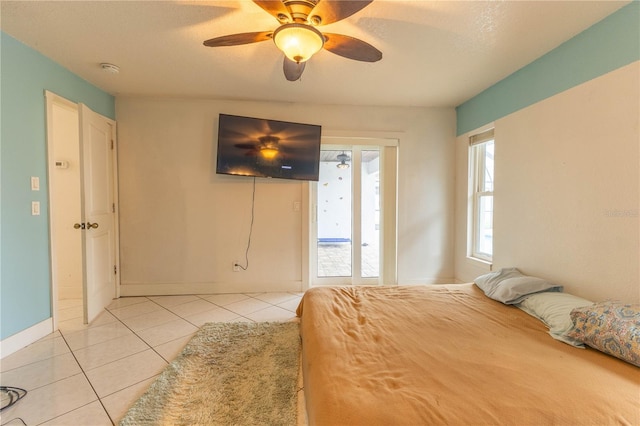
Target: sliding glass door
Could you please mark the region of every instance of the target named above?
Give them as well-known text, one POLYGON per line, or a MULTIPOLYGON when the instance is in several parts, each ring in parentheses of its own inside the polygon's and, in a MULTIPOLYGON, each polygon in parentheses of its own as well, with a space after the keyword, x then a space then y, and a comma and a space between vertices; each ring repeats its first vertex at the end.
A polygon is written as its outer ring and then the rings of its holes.
MULTIPOLYGON (((331 285, 378 284, 383 283, 382 271, 385 258, 393 257, 393 262, 386 262, 390 265, 395 265, 395 243, 391 245, 392 249, 386 254, 382 230, 385 205, 382 191, 385 177, 393 181, 395 189, 395 147, 393 147, 392 170, 385 174, 381 167, 386 148, 378 146, 332 145, 324 145, 321 152, 320 173, 319 183, 312 185, 312 212, 315 212, 312 222, 311 267, 311 285, 331 285)), ((395 192, 387 196, 390 209, 395 213, 395 192)), ((389 215, 393 222, 391 226, 395 232, 395 215, 389 215)), ((395 281, 395 270, 387 273, 387 277, 392 276, 395 281)))

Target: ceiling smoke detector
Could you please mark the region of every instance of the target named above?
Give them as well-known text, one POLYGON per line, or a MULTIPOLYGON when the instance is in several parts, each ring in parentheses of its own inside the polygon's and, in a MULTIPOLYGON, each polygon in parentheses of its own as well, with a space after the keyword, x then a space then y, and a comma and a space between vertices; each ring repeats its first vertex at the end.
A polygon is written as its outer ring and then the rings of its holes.
POLYGON ((119 67, 113 64, 107 63, 101 63, 100 65, 103 70, 110 73, 114 74, 118 74, 120 70, 119 67))

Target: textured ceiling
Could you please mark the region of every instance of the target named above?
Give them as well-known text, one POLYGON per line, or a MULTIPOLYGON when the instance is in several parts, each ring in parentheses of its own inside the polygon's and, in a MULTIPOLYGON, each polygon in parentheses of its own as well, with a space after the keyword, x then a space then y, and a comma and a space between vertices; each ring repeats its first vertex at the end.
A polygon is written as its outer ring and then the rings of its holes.
POLYGON ((423 1, 377 0, 356 14, 340 22, 320 27, 323 31, 348 35, 367 41, 383 52, 383 60, 375 63, 364 63, 346 59, 323 50, 310 60, 300 81, 288 82, 282 74, 282 55, 271 41, 242 46, 210 48, 201 45, 205 39, 233 33, 274 30, 279 23, 251 1, 1 1, 0 5, 0 23, 3 31, 44 54, 81 77, 114 95, 187 97, 361 105, 422 106, 456 106, 571 38, 629 2, 609 1, 423 1), (122 70, 117 75, 104 72, 100 67, 101 62, 115 63, 122 70))

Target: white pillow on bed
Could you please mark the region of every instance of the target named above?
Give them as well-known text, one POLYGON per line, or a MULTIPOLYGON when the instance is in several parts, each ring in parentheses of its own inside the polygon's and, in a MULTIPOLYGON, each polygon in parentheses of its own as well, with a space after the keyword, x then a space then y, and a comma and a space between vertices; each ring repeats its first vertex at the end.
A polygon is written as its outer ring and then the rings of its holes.
POLYGON ((522 273, 514 267, 512 268, 503 268, 498 271, 485 274, 478 277, 474 280, 474 283, 483 290, 486 294, 493 291, 498 284, 502 281, 508 278, 522 276, 522 273))
POLYGON ((567 293, 551 292, 543 292, 530 295, 527 297, 517 306, 527 313, 539 319, 549 327, 549 334, 555 339, 576 347, 584 348, 585 345, 580 341, 566 335, 573 327, 573 323, 570 314, 573 309, 593 305, 594 302, 567 293))
POLYGON ((531 294, 542 292, 561 292, 563 287, 549 282, 540 278, 523 275, 522 273, 515 268, 502 268, 500 271, 489 273, 476 278, 474 282, 478 287, 482 289, 486 296, 506 304, 516 304, 522 301, 526 297, 531 294))

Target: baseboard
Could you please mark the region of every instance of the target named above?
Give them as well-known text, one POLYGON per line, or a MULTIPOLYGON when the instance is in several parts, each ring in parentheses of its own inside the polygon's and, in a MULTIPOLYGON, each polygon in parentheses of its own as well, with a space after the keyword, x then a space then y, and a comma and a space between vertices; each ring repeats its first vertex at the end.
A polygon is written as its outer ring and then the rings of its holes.
POLYGON ((207 294, 240 293, 284 292, 299 292, 303 291, 303 286, 301 281, 292 281, 288 282, 266 283, 130 283, 122 282, 120 286, 120 297, 143 296, 168 295, 207 294))
POLYGON ((0 359, 12 354, 23 348, 52 333, 53 331, 53 318, 49 318, 35 325, 13 335, 1 341, 0 342, 0 359))
POLYGON ((454 278, 430 278, 426 279, 422 279, 404 280, 398 283, 398 285, 410 286, 413 285, 441 284, 447 284, 460 283, 460 281, 454 278))

